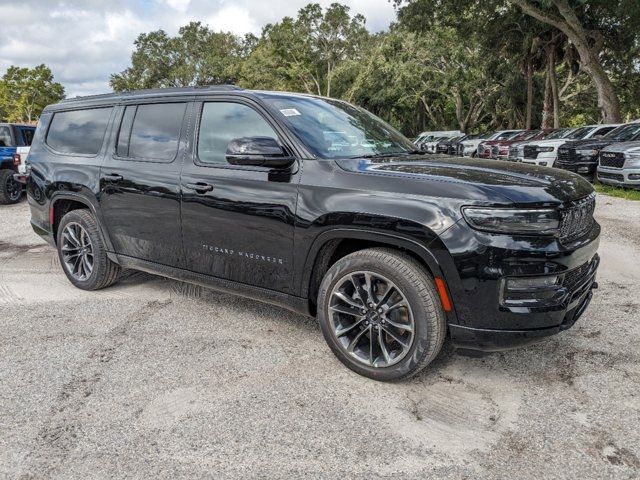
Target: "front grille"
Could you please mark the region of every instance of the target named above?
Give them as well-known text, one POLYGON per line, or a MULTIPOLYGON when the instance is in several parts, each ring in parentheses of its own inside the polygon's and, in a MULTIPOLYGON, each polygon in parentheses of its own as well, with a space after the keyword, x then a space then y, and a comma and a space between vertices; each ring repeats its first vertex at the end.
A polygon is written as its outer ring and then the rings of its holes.
POLYGON ((601 152, 600 157, 600 165, 605 167, 618 168, 623 168, 625 162, 624 153, 605 152, 601 152))
POLYGON ((558 150, 557 163, 574 163, 577 159, 577 157, 575 149, 567 148, 561 148, 558 150))
POLYGON ((563 284, 568 290, 572 291, 581 285, 586 279, 591 272, 592 262, 587 262, 581 266, 565 274, 563 284))
POLYGON ((578 239, 585 235, 591 229, 594 220, 593 215, 595 208, 595 194, 592 194, 581 200, 577 201, 574 205, 560 211, 561 220, 560 225, 560 240, 564 243, 570 242, 578 239))
POLYGON ((537 159, 539 153, 536 146, 532 146, 526 145, 524 148, 524 158, 529 159, 537 159))
POLYGON ((499 147, 497 146, 492 146, 491 149, 491 157, 493 158, 497 158, 498 156, 499 151, 499 147))
POLYGON ((624 177, 622 174, 614 173, 599 171, 598 174, 598 178, 614 180, 617 181, 622 182, 624 181, 624 177))

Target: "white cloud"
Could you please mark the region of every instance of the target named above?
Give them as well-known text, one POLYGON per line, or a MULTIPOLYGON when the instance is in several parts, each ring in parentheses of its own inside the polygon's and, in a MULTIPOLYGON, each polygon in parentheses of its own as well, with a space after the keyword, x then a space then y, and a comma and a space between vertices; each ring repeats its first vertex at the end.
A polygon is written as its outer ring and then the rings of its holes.
MULTIPOLYGON (((184 25, 191 21, 201 21, 216 30, 230 31, 240 35, 249 32, 259 34, 264 24, 278 22, 283 16, 295 16, 298 10, 312 1, 316 1, 326 7, 336 0, 74 0, 23 0, 2 6, 2 27, 0 31, 0 76, 9 65, 30 66, 45 63, 52 69, 57 81, 63 83, 69 96, 109 92, 108 82, 110 74, 119 72, 129 65, 134 40, 141 33, 161 28, 173 35, 184 25)), ((352 13, 362 13, 367 19, 367 26, 372 31, 384 30, 395 17, 394 8, 388 0, 342 0, 351 7, 352 13)))
POLYGON ((261 28, 252 17, 250 12, 247 8, 234 6, 226 6, 222 8, 209 19, 206 23, 213 29, 227 32, 231 32, 237 35, 243 35, 250 32, 257 33, 261 28))

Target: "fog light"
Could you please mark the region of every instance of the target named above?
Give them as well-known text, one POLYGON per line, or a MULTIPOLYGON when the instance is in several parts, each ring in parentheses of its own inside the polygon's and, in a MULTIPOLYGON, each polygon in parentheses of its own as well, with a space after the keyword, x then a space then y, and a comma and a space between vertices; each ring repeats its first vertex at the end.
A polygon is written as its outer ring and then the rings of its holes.
POLYGON ((547 166, 547 162, 540 162, 540 166, 547 166))
POLYGON ((629 180, 640 180, 640 174, 629 174, 628 177, 629 180))
POLYGON ((540 277, 515 277, 506 279, 506 289, 512 291, 530 291, 540 289, 546 289, 558 286, 560 282, 560 276, 542 276, 540 277))

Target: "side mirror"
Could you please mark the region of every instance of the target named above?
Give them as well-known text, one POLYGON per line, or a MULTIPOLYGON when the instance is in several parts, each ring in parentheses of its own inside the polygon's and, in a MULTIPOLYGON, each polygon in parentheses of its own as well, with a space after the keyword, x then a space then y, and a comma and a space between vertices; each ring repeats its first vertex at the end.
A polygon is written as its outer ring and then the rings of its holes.
POLYGON ((290 166, 294 163, 294 158, 288 155, 274 138, 268 137, 243 137, 231 140, 228 144, 226 152, 226 158, 229 163, 233 165, 260 166, 275 168, 285 168, 290 166))

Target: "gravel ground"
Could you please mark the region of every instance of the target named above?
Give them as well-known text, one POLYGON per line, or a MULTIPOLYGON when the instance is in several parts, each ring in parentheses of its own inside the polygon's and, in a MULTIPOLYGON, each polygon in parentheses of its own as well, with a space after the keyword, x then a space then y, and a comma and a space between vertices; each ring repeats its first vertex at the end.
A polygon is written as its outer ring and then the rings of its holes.
POLYGON ((54 251, 29 229, 27 203, 0 208, 0 477, 19 478, 105 479, 110 478, 355 478, 581 478, 640 478, 640 267, 640 204, 600 195, 597 216, 603 227, 599 289, 585 316, 571 329, 534 346, 478 359, 461 357, 446 351, 420 376, 401 384, 374 383, 347 370, 331 355, 315 322, 274 307, 143 274, 131 274, 114 287, 93 294, 73 288, 63 275, 54 251))

